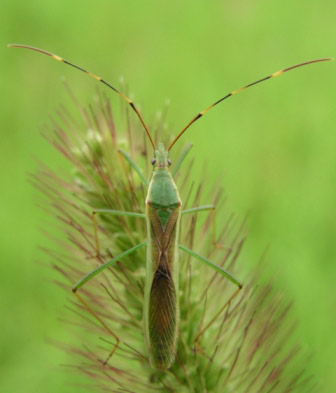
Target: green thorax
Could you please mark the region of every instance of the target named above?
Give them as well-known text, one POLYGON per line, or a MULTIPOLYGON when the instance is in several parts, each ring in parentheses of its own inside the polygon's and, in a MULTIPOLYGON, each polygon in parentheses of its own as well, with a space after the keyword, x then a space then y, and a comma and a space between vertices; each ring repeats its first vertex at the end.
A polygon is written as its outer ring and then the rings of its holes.
POLYGON ((153 171, 148 190, 146 201, 147 206, 151 208, 157 209, 157 213, 159 217, 162 226, 164 229, 171 213, 171 211, 181 206, 181 201, 174 181, 169 170, 168 152, 164 148, 163 144, 161 142, 155 151, 153 163, 153 171))

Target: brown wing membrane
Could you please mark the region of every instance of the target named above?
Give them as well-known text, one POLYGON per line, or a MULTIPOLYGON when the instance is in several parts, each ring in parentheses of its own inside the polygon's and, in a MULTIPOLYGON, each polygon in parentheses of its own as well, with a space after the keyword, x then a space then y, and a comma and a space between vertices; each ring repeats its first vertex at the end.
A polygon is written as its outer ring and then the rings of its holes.
POLYGON ((176 292, 174 282, 169 271, 158 269, 154 275, 153 281, 150 294, 149 311, 149 336, 150 340, 152 361, 154 361, 156 367, 160 369, 165 369, 169 367, 175 356, 176 349, 177 305, 176 292))

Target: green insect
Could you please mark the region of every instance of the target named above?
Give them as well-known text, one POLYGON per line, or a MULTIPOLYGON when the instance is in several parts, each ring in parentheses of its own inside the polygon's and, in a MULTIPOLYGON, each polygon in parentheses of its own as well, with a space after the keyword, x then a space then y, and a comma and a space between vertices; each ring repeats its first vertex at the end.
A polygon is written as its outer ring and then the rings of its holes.
MULTIPOLYGON (((100 253, 97 232, 96 214, 104 213, 120 216, 128 216, 141 218, 146 220, 147 228, 147 240, 113 258, 89 273, 75 284, 72 290, 82 303, 117 341, 108 359, 113 355, 119 344, 119 339, 77 292, 84 284, 103 270, 116 264, 117 261, 143 247, 147 246, 147 264, 144 303, 144 324, 146 345, 150 363, 153 368, 164 370, 169 368, 175 359, 177 346, 179 319, 179 285, 178 281, 179 263, 179 252, 183 251, 207 265, 230 280, 237 288, 231 297, 226 301, 225 306, 229 304, 242 288, 242 284, 228 272, 195 252, 179 244, 180 222, 183 215, 206 211, 212 211, 213 235, 213 243, 216 247, 215 218, 215 206, 211 205, 196 207, 186 210, 182 210, 182 204, 174 178, 183 161, 192 146, 190 145, 185 149, 170 173, 171 162, 169 158, 169 152, 180 137, 194 122, 219 103, 253 85, 278 76, 287 71, 309 64, 331 60, 327 58, 312 60, 289 67, 247 85, 226 95, 198 114, 187 124, 166 149, 162 143, 156 145, 143 118, 133 102, 121 92, 101 78, 72 63, 58 56, 40 49, 22 45, 13 44, 9 47, 24 48, 40 52, 68 65, 77 68, 112 89, 124 99, 136 113, 146 132, 154 151, 154 157, 152 161, 153 172, 149 183, 144 177, 141 171, 133 161, 125 152, 121 151, 122 155, 132 166, 148 189, 147 193, 144 213, 127 212, 104 209, 94 210, 92 214, 97 255, 100 253)), ((196 344, 205 329, 194 339, 196 344)))

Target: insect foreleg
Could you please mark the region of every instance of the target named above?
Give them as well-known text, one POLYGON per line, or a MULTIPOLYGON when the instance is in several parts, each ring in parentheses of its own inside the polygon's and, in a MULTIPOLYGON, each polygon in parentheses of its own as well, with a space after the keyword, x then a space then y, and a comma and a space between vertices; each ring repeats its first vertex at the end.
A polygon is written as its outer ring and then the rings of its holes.
POLYGON ((205 211, 211 211, 212 225, 212 242, 214 246, 214 247, 222 249, 225 248, 229 248, 217 243, 216 238, 216 206, 214 205, 208 205, 206 206, 202 206, 189 209, 187 209, 181 212, 182 215, 191 213, 195 213, 205 211))
POLYGON ((128 160, 128 162, 137 173, 139 176, 142 182, 148 187, 149 183, 147 179, 144 176, 141 170, 131 158, 126 152, 121 149, 118 150, 118 151, 127 162, 128 160))
POLYGON ((175 165, 174 170, 172 172, 172 177, 175 177, 176 174, 184 160, 187 155, 193 146, 193 144, 188 144, 184 150, 183 151, 181 155, 178 159, 176 164, 175 165))
POLYGON ((113 210, 109 209, 94 209, 92 213, 92 218, 94 230, 94 235, 96 247, 96 256, 99 257, 100 255, 100 249, 98 235, 96 214, 100 214, 105 213, 119 216, 123 216, 136 217, 145 218, 145 214, 133 212, 129 212, 113 210))

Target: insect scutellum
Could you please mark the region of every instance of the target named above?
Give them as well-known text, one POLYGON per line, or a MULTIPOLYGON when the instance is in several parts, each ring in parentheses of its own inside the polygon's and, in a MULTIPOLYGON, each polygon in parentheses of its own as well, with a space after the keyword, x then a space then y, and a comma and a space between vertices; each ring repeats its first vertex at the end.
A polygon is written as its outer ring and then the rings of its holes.
MULTIPOLYGON (((151 179, 147 181, 138 167, 126 153, 120 150, 121 155, 125 158, 136 171, 147 188, 145 213, 128 212, 106 209, 95 209, 92 214, 97 257, 100 257, 96 214, 108 214, 141 218, 146 220, 147 228, 147 239, 141 243, 121 253, 89 273, 75 284, 72 289, 78 299, 116 341, 115 345, 105 363, 109 360, 119 346, 119 338, 104 321, 77 292, 85 283, 105 269, 114 265, 125 256, 129 255, 143 247, 147 246, 146 275, 144 302, 144 322, 145 338, 149 361, 152 367, 163 370, 169 368, 174 361, 176 355, 179 319, 178 273, 179 251, 185 252, 215 270, 233 283, 238 288, 221 308, 222 313, 238 294, 242 287, 242 283, 221 267, 179 243, 180 218, 186 214, 208 211, 212 213, 212 242, 214 246, 218 246, 216 241, 215 206, 211 205, 194 207, 186 210, 182 210, 182 203, 177 188, 173 179, 176 173, 192 145, 188 145, 176 163, 171 174, 168 169, 171 164, 169 157, 169 152, 177 141, 191 125, 211 109, 224 100, 252 86, 280 75, 288 71, 305 65, 332 60, 328 58, 317 59, 294 65, 274 73, 229 93, 199 113, 179 132, 166 149, 162 143, 155 144, 154 140, 142 116, 133 101, 113 86, 98 76, 58 56, 44 50, 20 44, 12 44, 8 46, 33 50, 49 56, 58 61, 71 66, 83 72, 102 83, 114 91, 131 106, 142 124, 154 151, 154 156, 152 160, 153 172, 151 179)), ((199 339, 215 320, 211 319, 194 338, 195 347, 198 347, 199 339)))

